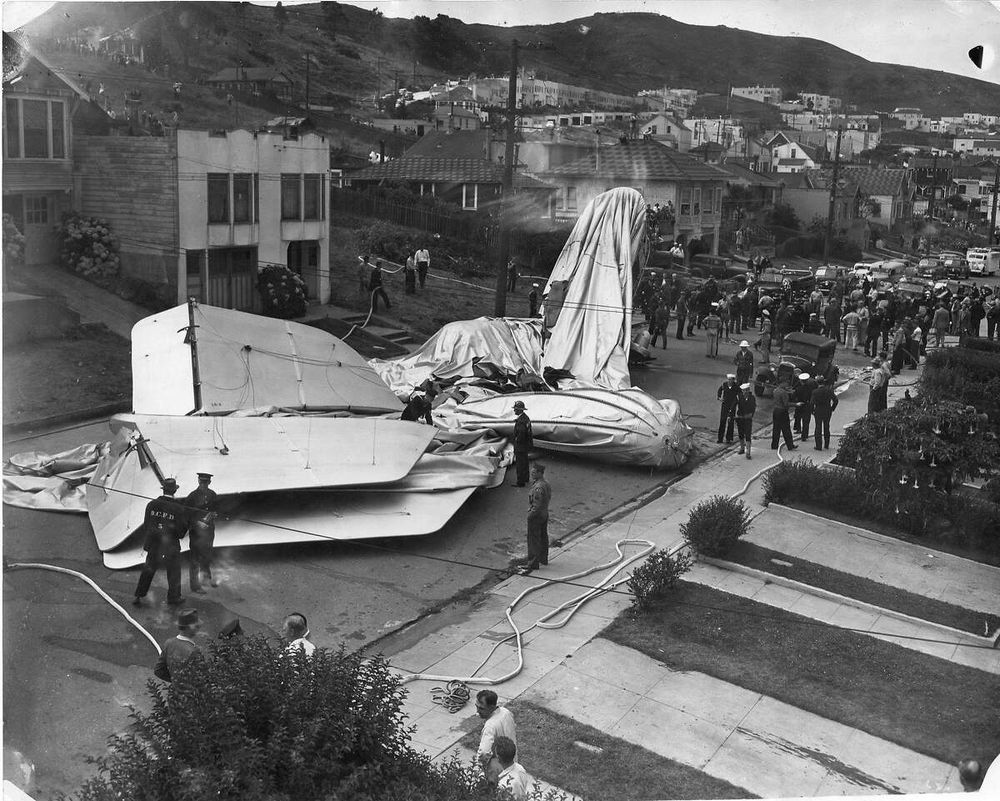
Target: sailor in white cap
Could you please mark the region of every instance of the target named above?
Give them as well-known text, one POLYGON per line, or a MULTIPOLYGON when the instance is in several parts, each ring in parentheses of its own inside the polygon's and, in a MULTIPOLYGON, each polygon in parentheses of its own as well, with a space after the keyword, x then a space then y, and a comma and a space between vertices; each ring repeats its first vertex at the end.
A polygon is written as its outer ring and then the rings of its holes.
POLYGON ((717 398, 721 403, 717 442, 722 444, 724 432, 727 444, 733 442, 736 404, 739 388, 736 379, 736 374, 730 372, 717 390, 717 398))
POLYGON ((749 349, 750 342, 744 339, 739 344, 739 348, 734 359, 734 363, 736 368, 736 379, 738 384, 744 383, 751 378, 753 373, 754 361, 753 353, 749 349))
POLYGON ((793 431, 799 433, 802 441, 808 440, 810 433, 810 425, 812 417, 812 395, 819 385, 808 372, 803 372, 798 375, 798 383, 795 388, 794 397, 796 404, 794 415, 794 426, 793 431))
POLYGON ((756 408, 756 400, 750 382, 745 382, 739 386, 739 392, 736 402, 736 410, 735 417, 740 446, 739 454, 745 453, 747 459, 751 459, 751 449, 753 418, 756 408))

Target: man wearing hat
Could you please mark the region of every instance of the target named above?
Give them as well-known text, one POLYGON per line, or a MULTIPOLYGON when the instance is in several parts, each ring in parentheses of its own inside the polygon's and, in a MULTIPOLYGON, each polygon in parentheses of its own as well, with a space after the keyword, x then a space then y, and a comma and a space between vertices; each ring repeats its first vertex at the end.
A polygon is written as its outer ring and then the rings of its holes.
POLYGON ((201 585, 202 574, 215 587, 219 584, 212 578, 211 568, 218 503, 218 495, 209 487, 213 475, 206 473, 197 473, 198 487, 186 497, 185 503, 191 510, 190 524, 189 583, 192 592, 203 593, 201 585))
POLYGON ((189 509, 173 498, 179 486, 174 478, 164 478, 162 482, 162 495, 150 501, 146 507, 143 528, 146 559, 137 584, 133 603, 138 606, 149 590, 153 578, 162 562, 166 568, 168 585, 167 604, 178 605, 183 601, 180 591, 180 540, 187 534, 189 523, 189 509))
POLYGON ((868 404, 868 413, 875 412, 887 409, 887 391, 891 374, 883 359, 879 357, 874 357, 871 364, 873 369, 868 404))
POLYGON ((177 670, 183 666, 200 647, 194 639, 201 627, 197 610, 188 608, 180 611, 177 621, 179 633, 164 644, 154 669, 154 675, 164 681, 171 682, 177 670))
POLYGON ((516 472, 516 486, 521 487, 526 486, 529 476, 529 464, 528 455, 533 443, 532 428, 530 419, 527 415, 524 401, 517 400, 514 404, 515 419, 513 437, 514 456, 516 472))
POLYGON ((839 402, 834 390, 832 380, 824 380, 813 392, 811 399, 815 421, 815 450, 829 449, 830 437, 830 419, 839 402))
POLYGON ((771 449, 777 451, 782 435, 789 451, 797 449, 791 429, 791 425, 789 415, 790 409, 794 404, 791 387, 784 382, 777 385, 773 394, 772 426, 771 449))
POLYGON ((732 443, 733 439, 737 397, 739 393, 739 386, 736 380, 736 374, 728 373, 725 381, 721 384, 717 392, 717 399, 721 402, 720 417, 717 442, 722 444, 724 431, 727 443, 732 443))
POLYGON ((540 565, 548 565, 549 541, 547 526, 551 496, 551 488, 545 478, 545 466, 536 462, 531 469, 531 484, 528 497, 529 505, 527 520, 527 556, 521 573, 527 573, 538 569, 540 565))
POLYGON ((702 323, 706 330, 706 357, 713 358, 717 358, 719 337, 722 325, 722 320, 718 313, 718 302, 712 302, 708 314, 703 318, 702 323))
POLYGON ((736 367, 736 383, 740 385, 749 381, 753 374, 754 360, 753 353, 749 351, 750 343, 746 340, 742 340, 739 344, 739 349, 734 359, 736 367))
POLYGON ((735 415, 740 445, 739 454, 745 453, 747 459, 751 459, 751 452, 753 417, 756 410, 756 401, 750 382, 744 382, 740 387, 736 402, 736 410, 735 415))
POLYGON ((799 382, 795 389, 794 396, 796 403, 793 432, 799 433, 803 442, 809 438, 809 431, 812 414, 812 395, 818 385, 817 381, 813 379, 809 373, 803 372, 798 375, 799 382))
POLYGON ((539 295, 538 290, 539 286, 538 283, 533 283, 531 289, 528 294, 529 310, 529 317, 533 318, 538 316, 538 297, 539 295))

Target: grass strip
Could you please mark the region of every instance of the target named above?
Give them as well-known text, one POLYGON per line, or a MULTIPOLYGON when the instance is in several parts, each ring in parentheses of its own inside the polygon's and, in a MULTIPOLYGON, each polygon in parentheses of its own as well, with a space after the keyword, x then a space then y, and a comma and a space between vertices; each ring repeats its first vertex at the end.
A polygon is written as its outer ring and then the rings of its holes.
MULTIPOLYGON (((622 801, 656 798, 693 799, 755 798, 745 790, 684 764, 669 759, 529 702, 507 704, 515 717, 518 735, 518 760, 531 775, 585 799, 614 799, 622 801)), ((474 751, 478 746, 480 733, 478 729, 464 736, 460 744, 474 751)))
POLYGON ((702 672, 940 760, 954 764, 968 754, 1000 752, 1000 676, 944 660, 865 635, 822 624, 787 611, 682 580, 673 596, 644 615, 621 614, 601 635, 619 644, 640 651, 676 670, 702 672))
POLYGON ((883 608, 980 636, 985 636, 996 631, 1000 623, 1000 616, 964 608, 801 559, 740 540, 725 558, 729 561, 790 579, 883 608))

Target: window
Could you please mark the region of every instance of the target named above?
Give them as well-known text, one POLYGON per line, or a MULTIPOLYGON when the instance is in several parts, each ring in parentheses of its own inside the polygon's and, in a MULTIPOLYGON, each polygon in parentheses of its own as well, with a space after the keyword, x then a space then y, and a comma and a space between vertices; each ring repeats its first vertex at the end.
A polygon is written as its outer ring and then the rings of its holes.
POLYGON ((47 101, 27 100, 22 101, 24 149, 24 158, 49 158, 48 128, 48 105, 47 101))
POLYGON ((575 186, 570 186, 566 188, 566 209, 574 211, 577 210, 577 190, 575 186))
POLYGON ((5 150, 7 158, 21 158, 22 153, 19 102, 15 99, 8 99, 5 104, 6 120, 6 124, 4 127, 4 132, 6 140, 6 146, 5 150))
POLYGON ((478 184, 462 184, 462 205, 463 209, 478 209, 478 184))
POLYGON ((680 213, 681 216, 691 216, 691 199, 692 193, 690 188, 685 188, 681 190, 680 213))
POLYGON ((281 179, 281 220, 301 220, 301 176, 297 174, 282 174, 281 179))
POLYGON ((303 219, 310 220, 324 220, 325 207, 323 189, 323 174, 306 174, 304 178, 304 194, 303 219))
POLYGON ((259 223, 259 174, 254 172, 253 177, 253 219, 255 223, 259 223))
POLYGON ((962 195, 966 194, 966 192, 967 188, 965 184, 959 184, 958 187, 958 194, 962 194, 962 195))
POLYGON ((242 173, 233 175, 233 223, 250 223, 252 214, 252 187, 253 183, 251 174, 242 173))
POLYGON ((48 197, 43 195, 37 196, 26 195, 24 199, 24 215, 26 224, 39 224, 43 225, 49 223, 49 212, 48 197))
POLYGON ((722 204, 723 190, 720 186, 715 189, 714 208, 714 212, 717 214, 721 214, 722 208, 722 204))
POLYGON ((790 154, 791 152, 790 158, 797 158, 797 151, 795 148, 791 148, 790 154))
POLYGON ((52 141, 52 158, 61 159, 65 157, 65 142, 63 112, 63 103, 55 101, 50 103, 51 119, 52 141))
POLYGON ((229 211, 229 173, 209 173, 207 177, 208 183, 208 223, 223 223, 228 224, 230 220, 229 211))
POLYGON ((693 189, 693 215, 697 216, 701 214, 701 187, 697 187, 693 189))

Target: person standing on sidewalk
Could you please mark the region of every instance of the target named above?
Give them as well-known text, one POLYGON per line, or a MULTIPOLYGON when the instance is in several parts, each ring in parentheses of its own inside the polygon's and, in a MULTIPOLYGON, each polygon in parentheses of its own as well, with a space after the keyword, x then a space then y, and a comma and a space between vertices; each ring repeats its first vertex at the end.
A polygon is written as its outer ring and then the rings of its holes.
POLYGON ((516 286, 518 275, 518 268, 515 260, 513 257, 509 259, 506 270, 507 270, 507 290, 512 293, 516 292, 516 286))
POLYGON ((688 313, 689 292, 685 291, 680 294, 677 300, 675 309, 677 322, 676 337, 679 340, 683 340, 686 320, 688 313))
POLYGON ((795 407, 793 433, 799 433, 803 442, 809 438, 809 431, 812 414, 812 395, 818 384, 808 373, 804 372, 798 375, 799 383, 794 392, 795 407))
POLYGON ((412 255, 407 257, 404 268, 404 293, 410 295, 415 294, 416 288, 416 271, 414 258, 412 255))
POLYGON ((813 392, 811 399, 815 421, 815 450, 829 449, 830 437, 830 419, 839 402, 835 393, 832 380, 823 381, 813 392))
POLYGON ((760 351, 763 365, 768 365, 770 362, 770 353, 772 337, 772 325, 769 311, 763 310, 761 313, 761 322, 760 333, 757 344, 760 351))
POLYGON ((391 309, 392 305, 384 289, 383 283, 382 264, 382 259, 377 259, 369 278, 369 291, 371 294, 371 309, 374 313, 378 311, 378 299, 381 297, 387 309, 391 309))
POLYGON ((740 391, 736 403, 736 422, 740 445, 739 454, 745 453, 747 459, 751 459, 751 450, 753 419, 756 409, 756 400, 750 383, 743 383, 740 387, 740 391))
POLYGON ((162 495, 147 504, 143 527, 146 556, 145 563, 138 580, 133 604, 138 606, 149 591, 153 578, 161 564, 166 568, 168 587, 167 604, 178 605, 184 600, 180 593, 181 577, 181 557, 180 540, 187 534, 189 523, 189 510, 174 498, 178 485, 174 478, 165 478, 162 482, 162 495))
POLYGON ((215 527, 218 505, 218 496, 210 487, 213 475, 205 473, 197 473, 198 487, 187 496, 185 503, 191 510, 189 538, 190 551, 189 556, 189 581, 191 592, 204 593, 201 584, 202 576, 214 587, 219 584, 212 577, 211 566, 214 548, 215 527))
POLYGON ((739 387, 736 374, 730 373, 718 389, 717 398, 721 403, 717 443, 722 443, 725 432, 726 442, 731 444, 733 440, 737 398, 739 393, 739 387))
POLYGON ((429 270, 430 260, 429 252, 426 247, 422 247, 415 252, 414 257, 419 281, 420 289, 424 289, 427 275, 429 270))
POLYGON ((533 283, 531 289, 528 294, 529 314, 528 313, 529 318, 534 318, 538 316, 538 290, 539 286, 538 283, 533 283))
POLYGON ((532 427, 530 419, 527 415, 525 404, 519 400, 514 403, 514 412, 516 416, 514 424, 513 437, 513 445, 516 474, 516 482, 515 486, 522 487, 526 485, 529 477, 529 460, 528 455, 533 443, 532 427))
POLYGON ((551 497, 551 488, 544 476, 545 466, 537 463, 532 466, 531 474, 532 482, 529 491, 529 509, 527 519, 527 555, 524 566, 520 572, 526 574, 548 564, 549 541, 547 527, 551 497))
POLYGON ((771 449, 778 450, 779 442, 783 436, 788 451, 797 449, 791 429, 789 414, 793 405, 791 389, 788 384, 783 382, 774 389, 773 397, 774 405, 772 413, 772 426, 771 449))
POLYGON ((707 314, 702 321, 706 331, 706 357, 713 358, 717 358, 719 338, 722 325, 722 321, 717 312, 718 307, 718 303, 713 301, 707 314))
POLYGON ((670 320, 670 309, 668 303, 668 296, 662 296, 654 314, 654 322, 650 347, 651 348, 655 347, 658 338, 662 338, 662 346, 665 351, 667 344, 667 331, 670 320))
POLYGON ((503 707, 498 706, 498 696, 493 690, 480 690, 476 697, 476 712, 485 721, 477 751, 477 759, 489 783, 494 786, 497 784, 501 770, 499 762, 494 753, 494 743, 500 737, 508 738, 516 745, 516 727, 514 718, 510 711, 503 707))
POLYGON ((493 752, 500 766, 500 772, 498 778, 498 791, 502 794, 506 793, 514 801, 526 801, 533 782, 532 777, 519 762, 515 761, 517 752, 516 744, 508 737, 502 735, 495 738, 493 748, 493 752))
POLYGON ((868 404, 868 413, 880 411, 887 409, 887 394, 891 373, 882 358, 877 357, 872 360, 873 369, 868 404))

